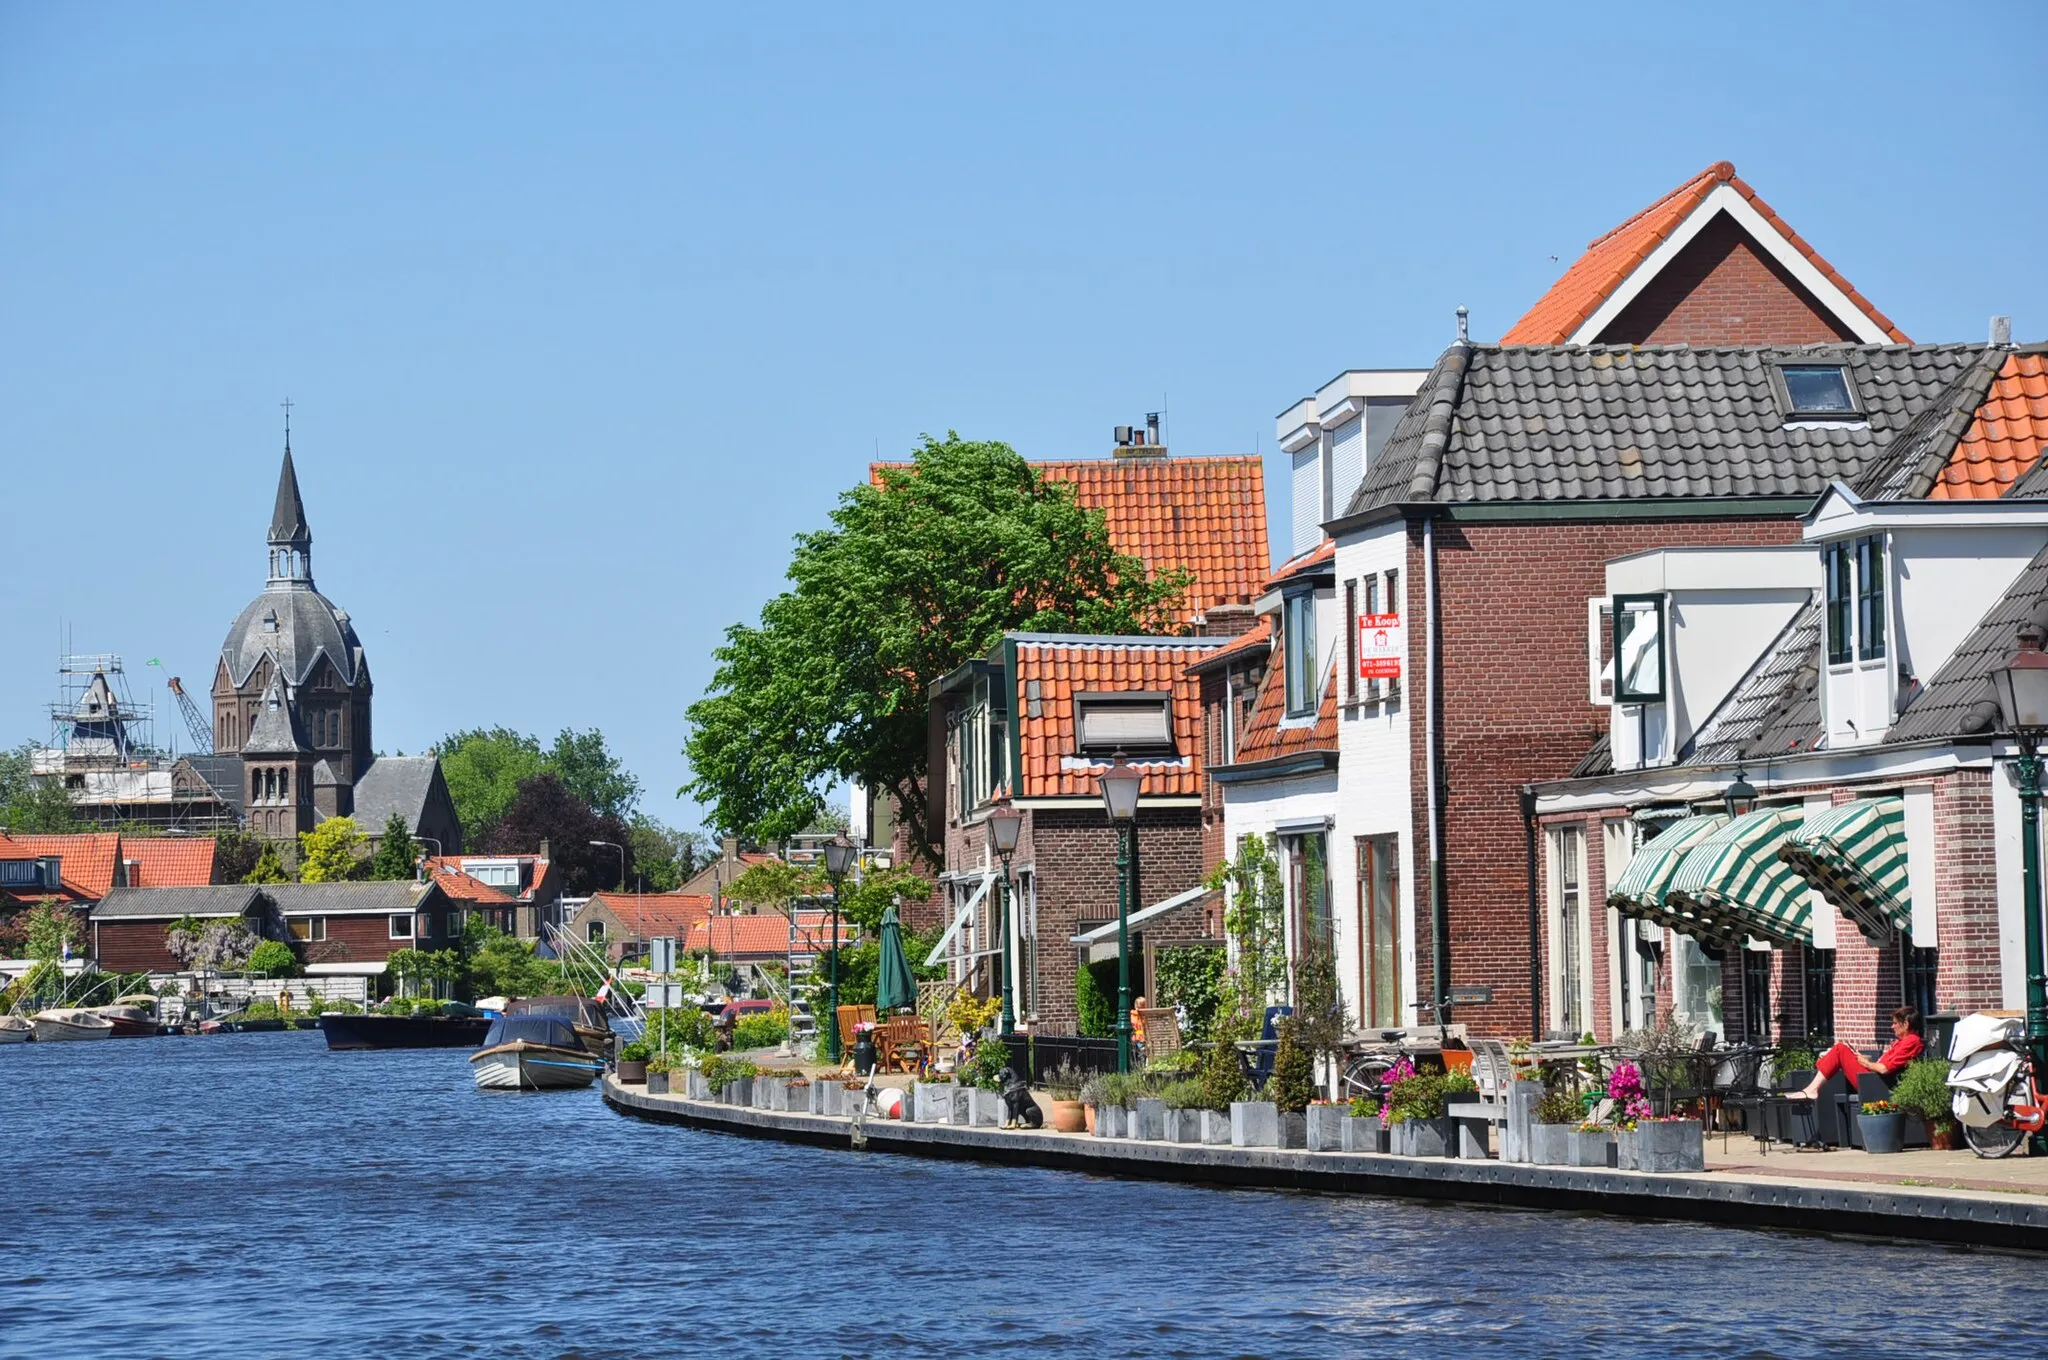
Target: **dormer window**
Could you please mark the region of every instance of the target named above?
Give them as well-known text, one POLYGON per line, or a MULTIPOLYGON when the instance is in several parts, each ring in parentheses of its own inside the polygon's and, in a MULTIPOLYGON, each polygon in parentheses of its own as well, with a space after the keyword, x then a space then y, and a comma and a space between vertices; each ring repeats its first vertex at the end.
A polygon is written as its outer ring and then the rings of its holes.
POLYGON ((1120 750, 1127 755, 1175 755, 1170 694, 1158 692, 1082 693, 1074 695, 1076 737, 1080 755, 1109 756, 1120 750))
POLYGON ((1312 715, 1317 707, 1316 679, 1315 594, 1310 589, 1287 596, 1284 605, 1284 651, 1286 716, 1293 718, 1312 715))
POLYGON ((1854 420, 1862 418, 1863 414, 1845 367, 1839 364, 1782 364, 1774 370, 1775 383, 1787 420, 1854 420))
POLYGON ((1828 545, 1825 551, 1827 650, 1830 665, 1845 665, 1854 660, 1878 660, 1886 655, 1886 572, 1884 539, 1878 534, 1828 545))

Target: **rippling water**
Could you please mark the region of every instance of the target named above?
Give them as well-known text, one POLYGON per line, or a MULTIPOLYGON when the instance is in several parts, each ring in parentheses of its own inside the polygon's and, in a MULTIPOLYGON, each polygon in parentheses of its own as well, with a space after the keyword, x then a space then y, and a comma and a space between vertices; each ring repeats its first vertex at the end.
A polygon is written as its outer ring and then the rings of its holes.
POLYGON ((2048 1275, 2037 1260, 1709 1228, 1297 1194, 1226 1191, 788 1147, 646 1124, 609 1113, 595 1093, 479 1094, 460 1051, 331 1054, 309 1033, 0 1047, 0 1126, 10 1170, 0 1186, 0 1356, 232 1355, 578 1357, 740 1355, 1402 1356, 1407 1355, 1980 1356, 2023 1345, 2048 1302, 2048 1275))

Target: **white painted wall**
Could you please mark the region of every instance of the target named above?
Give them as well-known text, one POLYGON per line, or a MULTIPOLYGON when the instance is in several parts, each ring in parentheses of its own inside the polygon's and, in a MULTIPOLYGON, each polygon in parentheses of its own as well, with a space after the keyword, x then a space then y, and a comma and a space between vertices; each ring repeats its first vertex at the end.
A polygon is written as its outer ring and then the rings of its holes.
POLYGON ((1902 528, 1892 534, 1897 630, 1903 661, 1910 673, 1925 682, 1952 656, 1957 646, 2048 540, 2048 526, 1954 528, 1902 528))

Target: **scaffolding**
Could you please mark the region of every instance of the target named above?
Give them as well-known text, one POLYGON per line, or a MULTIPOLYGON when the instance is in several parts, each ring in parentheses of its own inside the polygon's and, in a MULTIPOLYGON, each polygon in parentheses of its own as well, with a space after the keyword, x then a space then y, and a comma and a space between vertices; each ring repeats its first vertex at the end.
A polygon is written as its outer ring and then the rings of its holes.
POLYGON ((61 781, 79 820, 102 827, 140 827, 160 831, 208 831, 238 825, 239 815, 203 771, 175 751, 156 745, 154 704, 133 697, 122 656, 111 653, 73 653, 58 658, 58 699, 48 706, 49 739, 31 752, 30 775, 40 780, 61 781))

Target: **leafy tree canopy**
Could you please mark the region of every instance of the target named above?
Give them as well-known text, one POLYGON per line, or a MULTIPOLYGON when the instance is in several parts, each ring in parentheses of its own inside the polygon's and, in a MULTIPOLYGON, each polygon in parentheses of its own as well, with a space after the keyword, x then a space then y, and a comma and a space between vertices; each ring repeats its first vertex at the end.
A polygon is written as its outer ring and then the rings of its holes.
POLYGON ((637 874, 643 877, 648 890, 663 892, 675 891, 704 863, 715 857, 716 850, 702 833, 676 830, 643 813, 636 813, 631 820, 629 830, 632 859, 637 874))
POLYGON ((29 957, 45 962, 58 959, 80 942, 84 934, 83 922, 75 911, 51 898, 43 898, 22 913, 20 925, 29 957))
POLYGON ((1183 574, 1149 577, 1142 562, 1112 548, 1100 513, 1081 509, 1069 486, 1045 479, 1006 444, 925 437, 908 467, 884 470, 880 485, 862 484, 843 494, 827 529, 800 536, 787 574, 791 587, 764 606, 759 624, 729 627, 709 691, 689 708, 685 751, 694 775, 684 791, 713 805, 716 826, 769 842, 799 832, 818 816, 827 786, 848 779, 894 795, 910 832, 933 863, 939 854, 917 790, 927 768, 927 686, 989 648, 1005 631, 1144 632, 1167 627, 1187 581, 1183 574))
MULTIPOLYGON (((220 884, 228 884, 258 881, 251 878, 267 843, 254 833, 240 828, 224 828, 213 833, 216 844, 213 882, 220 884)), ((282 867, 280 863, 277 870, 282 874, 282 867)))
POLYGON ((367 873, 368 879, 390 881, 415 878, 419 850, 402 815, 394 812, 389 816, 381 833, 378 846, 370 862, 367 873))
POLYGON ((617 888, 622 881, 632 884, 631 831, 619 817, 598 814, 551 772, 541 772, 524 781, 482 848, 499 853, 534 853, 542 840, 549 841, 551 860, 565 876, 564 890, 575 897, 617 888), (591 843, 600 841, 627 847, 626 863, 622 866, 619 850, 591 843))
POLYGON ((310 831, 300 833, 300 881, 310 883, 345 881, 356 872, 359 853, 367 839, 351 817, 331 817, 310 831))
POLYGON ((601 817, 630 818, 642 789, 639 782, 608 749, 601 731, 562 729, 551 747, 543 747, 538 738, 503 727, 464 730, 449 735, 438 745, 443 774, 468 842, 479 845, 501 841, 495 831, 527 780, 544 773, 554 774, 567 789, 601 817))
POLYGON ((297 977, 303 973, 303 968, 294 949, 283 941, 266 939, 255 945, 248 955, 246 969, 266 977, 279 978, 297 977))
POLYGON ((80 830, 80 823, 61 781, 55 778, 34 779, 30 776, 32 744, 26 743, 0 754, 0 826, 16 832, 38 834, 60 834, 80 830))
POLYGON ((265 842, 253 865, 241 881, 248 884, 267 884, 284 883, 290 881, 275 843, 265 842))
POLYGON ((757 906, 767 906, 786 913, 796 898, 830 892, 824 874, 809 866, 795 865, 779 860, 771 860, 751 865, 724 887, 723 894, 727 899, 757 906))

